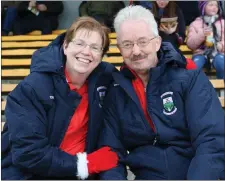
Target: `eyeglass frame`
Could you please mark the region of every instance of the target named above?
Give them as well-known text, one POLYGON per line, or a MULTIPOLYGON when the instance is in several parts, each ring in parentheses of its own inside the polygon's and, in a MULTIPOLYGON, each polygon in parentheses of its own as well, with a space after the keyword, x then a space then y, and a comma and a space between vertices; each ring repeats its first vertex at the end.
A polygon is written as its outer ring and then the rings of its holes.
POLYGON ((121 42, 121 44, 117 44, 118 46, 127 50, 131 50, 134 46, 136 44, 139 48, 143 48, 149 45, 149 43, 153 40, 159 36, 155 36, 155 37, 148 39, 150 38, 147 38, 148 40, 147 44, 143 46, 140 46, 138 42, 139 40, 138 38, 138 40, 131 43, 132 46, 128 48, 125 48, 122 44, 121 42))
POLYGON ((92 45, 94 44, 88 44, 84 41, 79 39, 74 39, 70 41, 74 44, 72 45, 80 46, 75 44, 76 41, 80 41, 85 44, 84 45, 83 47, 81 46, 82 47, 81 50, 85 49, 88 45, 90 49, 90 50, 95 53, 99 53, 98 54, 102 53, 103 49, 103 47, 100 48, 99 46, 100 50, 101 51, 97 51, 93 49, 92 50, 93 46, 92 45))

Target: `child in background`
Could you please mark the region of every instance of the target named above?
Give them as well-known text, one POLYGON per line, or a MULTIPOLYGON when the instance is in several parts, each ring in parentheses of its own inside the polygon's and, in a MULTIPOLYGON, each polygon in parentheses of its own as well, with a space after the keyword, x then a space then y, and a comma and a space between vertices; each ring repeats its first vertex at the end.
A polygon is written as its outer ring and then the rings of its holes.
POLYGON ((212 64, 216 71, 216 75, 218 79, 224 79, 224 20, 222 17, 222 13, 221 2, 217 1, 199 1, 199 9, 201 13, 201 17, 196 18, 195 22, 192 22, 189 28, 187 38, 187 46, 193 51, 193 55, 192 59, 196 64, 197 68, 202 69, 207 62, 211 68, 211 64, 208 60, 212 60, 212 64))

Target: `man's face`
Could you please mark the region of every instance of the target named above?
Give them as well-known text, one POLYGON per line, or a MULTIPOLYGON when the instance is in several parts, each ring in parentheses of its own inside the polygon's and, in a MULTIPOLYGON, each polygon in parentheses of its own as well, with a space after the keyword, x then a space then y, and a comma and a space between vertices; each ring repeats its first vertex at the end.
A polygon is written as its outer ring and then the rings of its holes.
POLYGON ((119 48, 124 60, 125 64, 129 66, 132 69, 137 72, 144 72, 149 71, 149 69, 156 66, 158 60, 157 57, 157 51, 159 50, 161 43, 161 39, 159 36, 155 37, 150 27, 145 21, 141 20, 127 20, 122 23, 120 27, 120 32, 119 30, 117 38, 118 40, 118 48, 119 48))
POLYGON ((217 1, 209 1, 205 7, 205 14, 209 16, 212 16, 217 14, 218 12, 218 5, 217 1))
POLYGON ((76 34, 72 40, 72 41, 68 43, 69 44, 64 43, 64 54, 66 55, 67 59, 66 63, 68 68, 71 69, 76 72, 82 74, 89 74, 98 66, 101 61, 102 57, 102 39, 99 33, 94 31, 88 31, 84 29, 81 29, 76 32, 76 34))

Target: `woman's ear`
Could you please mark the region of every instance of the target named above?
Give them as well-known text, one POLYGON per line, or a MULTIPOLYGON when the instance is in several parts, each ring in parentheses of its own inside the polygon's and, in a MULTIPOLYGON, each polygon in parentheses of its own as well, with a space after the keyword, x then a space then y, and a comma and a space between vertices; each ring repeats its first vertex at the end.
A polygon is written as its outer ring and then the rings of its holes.
POLYGON ((63 46, 64 54, 67 55, 67 51, 68 45, 66 41, 64 41, 63 46))

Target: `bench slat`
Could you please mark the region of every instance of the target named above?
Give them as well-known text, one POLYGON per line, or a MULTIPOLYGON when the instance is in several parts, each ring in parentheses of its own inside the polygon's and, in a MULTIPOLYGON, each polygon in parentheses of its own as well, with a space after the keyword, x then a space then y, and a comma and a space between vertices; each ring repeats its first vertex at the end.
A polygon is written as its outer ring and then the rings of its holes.
POLYGON ((2 93, 8 93, 12 91, 18 84, 2 84, 2 93))
MULTIPOLYGON (((34 31, 26 35, 22 35, 8 36, 2 36, 2 42, 7 41, 23 41, 40 40, 53 40, 60 34, 65 32, 67 30, 55 30, 57 31, 53 31, 53 33, 48 35, 41 35, 41 32, 39 31, 34 31)), ((109 36, 109 38, 116 38, 116 33, 110 33, 109 36)))
POLYGON ((9 77, 7 78, 14 77, 23 77, 27 76, 30 72, 30 69, 5 69, 3 70, 2 71, 2 77, 6 78, 9 77))
POLYGON ((21 56, 28 55, 32 56, 33 54, 37 49, 16 49, 12 50, 2 50, 2 56, 21 56))
POLYGON ((37 47, 43 47, 47 46, 52 42, 50 41, 34 41, 32 42, 2 42, 2 48, 25 48, 32 47, 30 48, 37 47))
POLYGON ((31 59, 27 58, 29 59, 2 59, 2 67, 7 66, 30 66, 31 62, 31 59))
POLYGON ((9 41, 32 41, 37 40, 35 41, 40 40, 53 40, 59 35, 52 34, 51 35, 47 35, 35 36, 25 35, 9 36, 2 36, 2 42, 9 41))
POLYGON ((213 79, 209 81, 212 83, 212 84, 214 88, 219 89, 224 89, 225 87, 224 80, 220 79, 215 80, 213 79))

